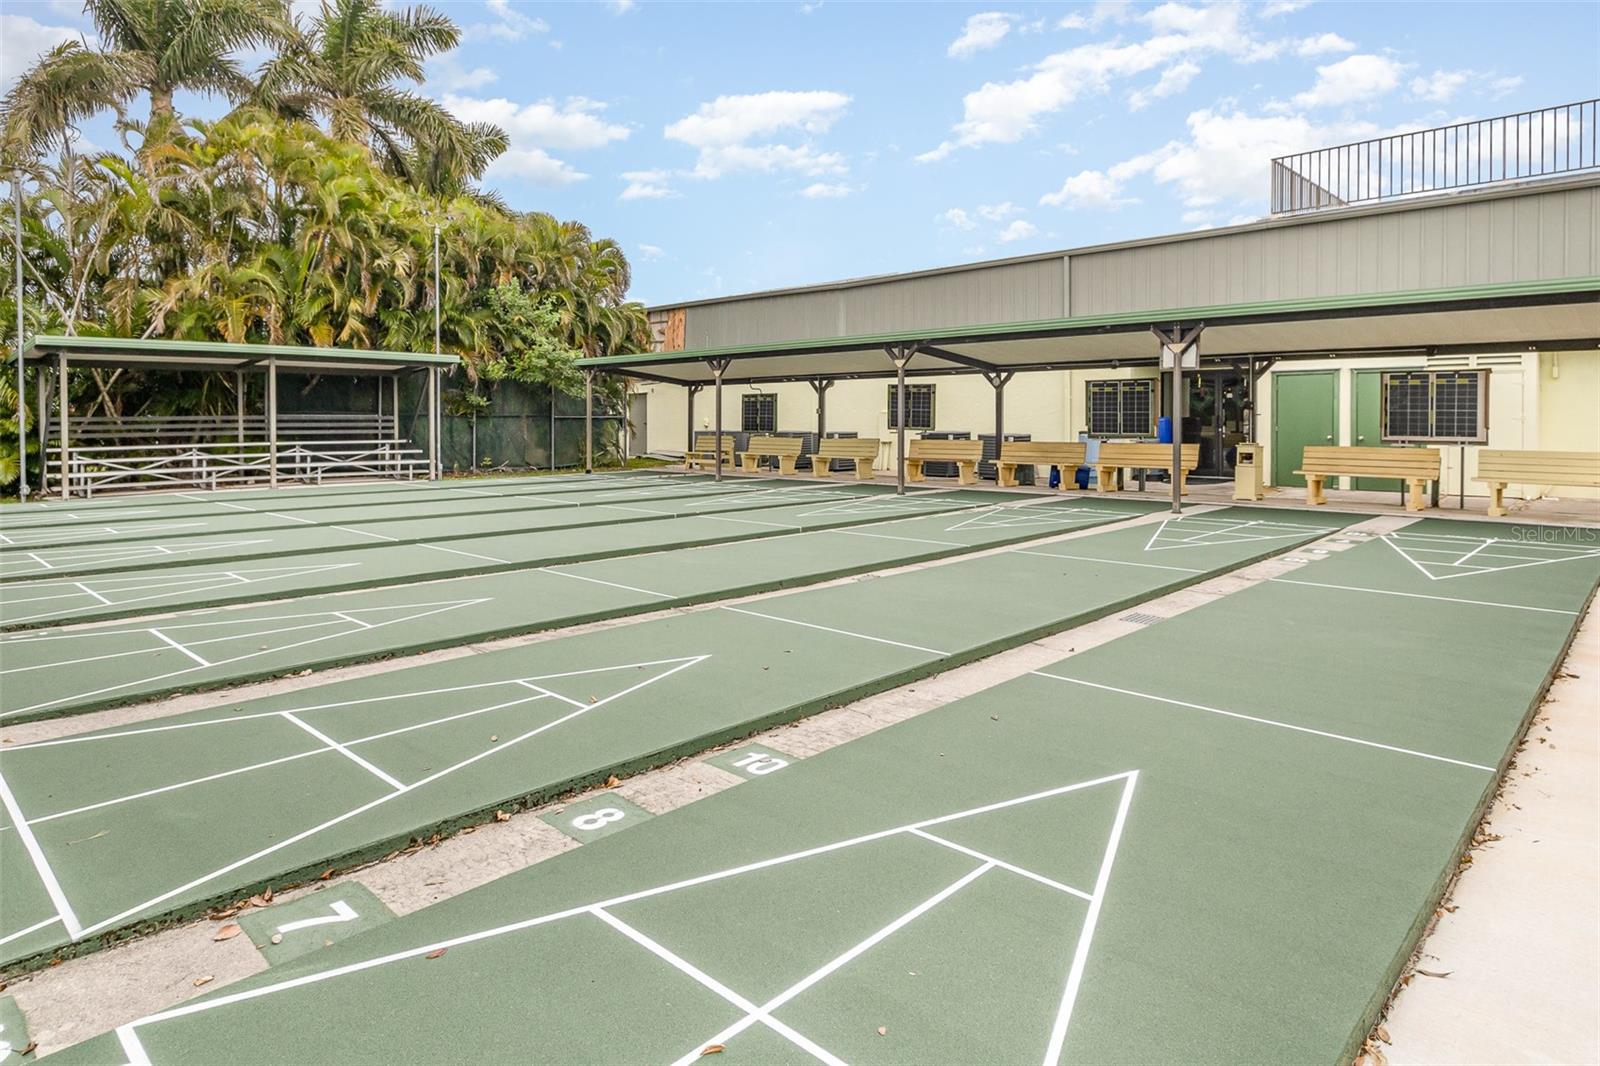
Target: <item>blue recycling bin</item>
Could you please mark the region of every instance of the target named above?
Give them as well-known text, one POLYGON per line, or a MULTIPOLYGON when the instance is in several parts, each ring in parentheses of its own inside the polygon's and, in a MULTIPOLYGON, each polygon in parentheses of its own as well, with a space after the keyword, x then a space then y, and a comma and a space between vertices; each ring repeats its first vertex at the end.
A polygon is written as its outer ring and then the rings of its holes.
POLYGON ((1159 443, 1167 444, 1171 444, 1173 440, 1173 432, 1172 419, 1169 417, 1162 417, 1158 419, 1157 430, 1157 438, 1159 443))

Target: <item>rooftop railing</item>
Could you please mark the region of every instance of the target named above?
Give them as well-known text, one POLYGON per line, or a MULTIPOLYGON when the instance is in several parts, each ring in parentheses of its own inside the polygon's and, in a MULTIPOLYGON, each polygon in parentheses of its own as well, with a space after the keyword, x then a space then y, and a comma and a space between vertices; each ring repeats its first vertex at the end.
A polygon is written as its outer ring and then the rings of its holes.
POLYGON ((1271 165, 1271 211, 1279 215, 1397 199, 1497 183, 1571 174, 1600 169, 1600 150, 1597 146, 1597 120, 1600 116, 1600 100, 1591 100, 1382 137, 1274 158, 1271 165))

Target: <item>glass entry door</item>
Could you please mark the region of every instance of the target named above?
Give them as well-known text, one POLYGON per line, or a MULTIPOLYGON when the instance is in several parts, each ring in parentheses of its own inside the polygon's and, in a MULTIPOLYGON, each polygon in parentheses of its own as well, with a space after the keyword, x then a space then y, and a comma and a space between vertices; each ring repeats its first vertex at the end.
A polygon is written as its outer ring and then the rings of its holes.
POLYGON ((1183 423, 1183 441, 1200 443, 1199 463, 1194 476, 1217 478, 1233 477, 1237 444, 1250 440, 1248 397, 1250 388, 1246 373, 1232 370, 1199 371, 1187 378, 1187 413, 1183 423))

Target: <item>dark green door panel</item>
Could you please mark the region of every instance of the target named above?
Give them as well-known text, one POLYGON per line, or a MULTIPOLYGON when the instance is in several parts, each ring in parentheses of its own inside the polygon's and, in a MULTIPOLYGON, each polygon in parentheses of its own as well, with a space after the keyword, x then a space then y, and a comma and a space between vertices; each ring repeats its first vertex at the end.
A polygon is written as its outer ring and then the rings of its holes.
POLYGON ((1300 468, 1303 448, 1336 444, 1337 372, 1325 371, 1280 373, 1272 375, 1273 447, 1273 484, 1280 486, 1304 487, 1305 479, 1292 473, 1300 468))

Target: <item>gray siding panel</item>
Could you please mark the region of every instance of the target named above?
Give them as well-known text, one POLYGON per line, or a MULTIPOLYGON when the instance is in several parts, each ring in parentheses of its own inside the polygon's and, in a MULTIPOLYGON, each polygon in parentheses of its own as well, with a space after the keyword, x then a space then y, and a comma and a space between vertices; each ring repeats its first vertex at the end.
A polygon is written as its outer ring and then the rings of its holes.
POLYGON ((1525 281, 1595 275, 1600 244, 1600 188, 1586 187, 1469 203, 1424 203, 1405 211, 1307 221, 1284 227, 1075 255, 1072 266, 1072 312, 1082 315, 1525 281))

